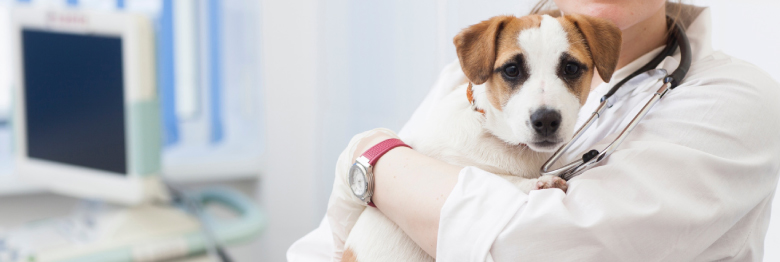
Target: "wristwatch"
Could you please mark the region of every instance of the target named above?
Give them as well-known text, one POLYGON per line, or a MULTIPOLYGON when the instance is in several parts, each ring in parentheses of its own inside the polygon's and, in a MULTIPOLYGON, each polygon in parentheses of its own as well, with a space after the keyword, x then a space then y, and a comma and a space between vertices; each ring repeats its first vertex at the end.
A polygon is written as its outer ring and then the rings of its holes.
POLYGON ((374 188, 374 184, 373 167, 379 159, 379 158, 392 149, 401 146, 412 148, 398 139, 387 139, 368 149, 364 154, 357 158, 355 162, 349 170, 348 178, 348 182, 353 194, 366 204, 375 207, 371 200, 374 188))

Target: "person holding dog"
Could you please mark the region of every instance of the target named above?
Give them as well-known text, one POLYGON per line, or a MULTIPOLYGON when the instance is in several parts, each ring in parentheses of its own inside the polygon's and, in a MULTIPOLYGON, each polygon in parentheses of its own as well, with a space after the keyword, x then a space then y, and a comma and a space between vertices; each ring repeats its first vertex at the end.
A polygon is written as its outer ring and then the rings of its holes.
MULTIPOLYGON (((692 48, 692 63, 689 73, 672 95, 664 98, 614 154, 604 162, 568 182, 567 192, 554 188, 525 193, 497 175, 478 168, 454 166, 402 146, 386 151, 373 166, 374 186, 370 202, 397 225, 429 255, 440 261, 652 261, 761 261, 763 252, 763 242, 769 222, 769 214, 780 171, 780 102, 780 86, 765 73, 754 66, 712 49, 710 42, 710 13, 706 8, 670 3, 664 0, 640 1, 553 0, 559 10, 547 11, 536 8, 534 12, 559 16, 563 14, 582 14, 610 20, 622 31, 622 46, 612 81, 605 83, 596 72, 593 76, 588 100, 583 108, 594 102, 615 83, 640 67, 661 51, 669 35, 667 15, 685 27, 692 48)), ((347 184, 347 171, 359 156, 385 141, 418 132, 443 92, 468 80, 456 61, 443 71, 437 84, 398 135, 388 130, 374 130, 355 136, 339 159, 337 175, 326 218, 319 228, 294 244, 287 253, 290 261, 340 261, 344 253, 344 241, 356 219, 351 212, 365 208, 364 203, 355 197, 347 184)), ((679 52, 659 65, 673 69, 679 61, 679 52)), ((603 125, 625 120, 605 117, 603 125)), ((604 140, 592 143, 609 142, 615 138, 606 134, 604 140)))

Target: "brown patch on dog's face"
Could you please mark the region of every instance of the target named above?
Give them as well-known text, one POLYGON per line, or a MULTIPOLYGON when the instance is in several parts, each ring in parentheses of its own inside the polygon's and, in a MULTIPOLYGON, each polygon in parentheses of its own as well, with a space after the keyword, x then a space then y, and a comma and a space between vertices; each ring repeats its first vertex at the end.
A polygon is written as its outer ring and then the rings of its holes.
POLYGON ((491 76, 491 70, 496 58, 496 40, 499 34, 507 23, 516 18, 513 16, 497 16, 490 19, 471 26, 461 31, 453 40, 459 60, 462 69, 471 82, 478 85, 487 81, 491 76))
POLYGON ((611 22, 605 19, 576 14, 558 18, 559 21, 570 36, 571 41, 578 36, 582 40, 576 41, 585 46, 579 50, 586 50, 585 55, 590 57, 601 78, 605 82, 610 82, 612 76, 616 68, 618 61, 622 44, 622 32, 611 22))
POLYGON ((565 18, 557 18, 567 34, 570 45, 567 52, 560 58, 558 75, 575 95, 579 98, 581 105, 585 103, 591 88, 593 73, 594 63, 588 51, 588 46, 586 40, 575 25, 565 18), (578 67, 580 72, 574 75, 570 75, 566 74, 568 67, 574 66, 578 67))
POLYGON ((513 93, 517 92, 522 86, 529 76, 529 65, 526 63, 523 49, 519 44, 517 39, 520 32, 530 28, 539 27, 541 20, 541 16, 527 16, 519 18, 514 18, 510 21, 506 22, 504 28, 497 36, 496 42, 497 44, 497 57, 494 64, 491 77, 488 79, 486 87, 488 100, 496 109, 501 110, 513 93))

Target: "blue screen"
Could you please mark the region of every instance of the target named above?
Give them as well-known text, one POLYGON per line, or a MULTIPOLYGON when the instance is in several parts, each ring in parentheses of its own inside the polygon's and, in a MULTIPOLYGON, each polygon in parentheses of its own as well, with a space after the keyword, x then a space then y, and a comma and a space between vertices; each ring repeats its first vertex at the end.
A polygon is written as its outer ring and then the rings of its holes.
POLYGON ((125 121, 123 85, 122 38, 101 36, 59 33, 36 30, 24 29, 22 33, 24 96, 26 121, 27 149, 28 157, 33 158, 101 170, 124 175, 127 171, 126 162, 125 121))

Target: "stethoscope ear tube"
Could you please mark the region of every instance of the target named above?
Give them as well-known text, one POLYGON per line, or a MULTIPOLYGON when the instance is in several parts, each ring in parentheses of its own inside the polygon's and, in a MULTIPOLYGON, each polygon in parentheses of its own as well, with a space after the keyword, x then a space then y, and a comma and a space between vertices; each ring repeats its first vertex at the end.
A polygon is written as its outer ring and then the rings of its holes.
POLYGON ((671 90, 678 85, 688 72, 691 64, 691 50, 689 41, 682 27, 678 24, 674 24, 673 31, 669 38, 666 48, 657 56, 647 64, 618 83, 601 99, 600 104, 590 117, 575 133, 572 139, 556 151, 541 168, 541 175, 549 175, 558 176, 567 181, 588 169, 604 159, 616 150, 619 146, 658 101, 671 90), (552 166, 571 146, 573 142, 580 138, 585 131, 600 117, 607 106, 609 98, 624 84, 633 78, 647 71, 655 69, 665 57, 672 55, 678 45, 680 47, 681 59, 679 66, 672 74, 667 75, 661 79, 662 85, 637 114, 621 132, 616 139, 600 152, 594 149, 584 154, 581 158, 552 171, 552 166))
POLYGON ((680 62, 679 66, 674 70, 670 76, 672 78, 671 83, 670 89, 673 89, 677 87, 687 74, 690 68, 691 64, 692 57, 692 53, 689 40, 684 30, 680 24, 675 24, 675 29, 673 33, 679 44, 681 56, 680 62))

